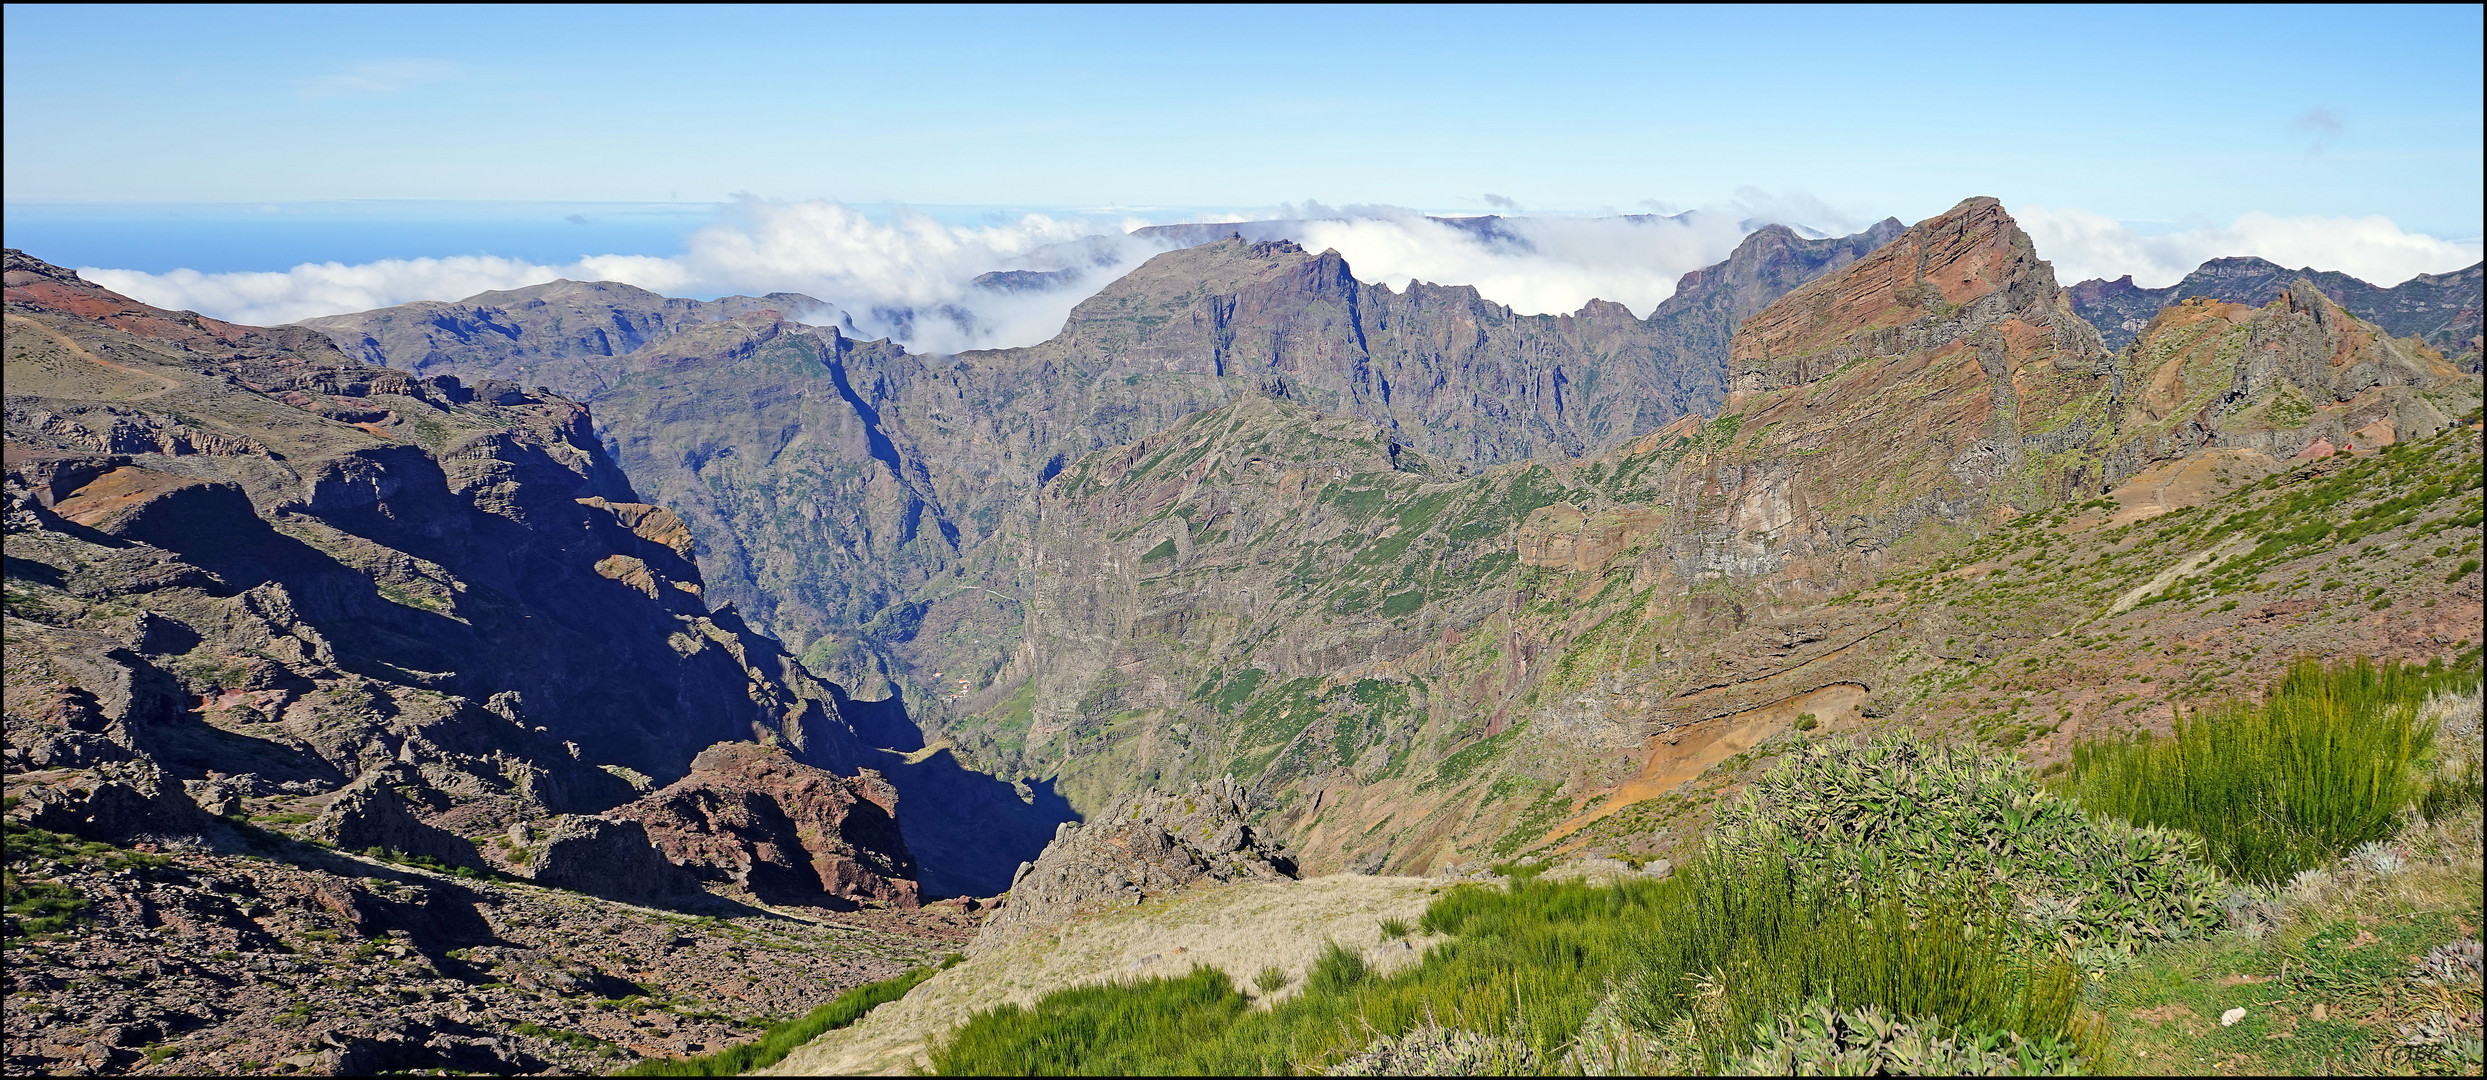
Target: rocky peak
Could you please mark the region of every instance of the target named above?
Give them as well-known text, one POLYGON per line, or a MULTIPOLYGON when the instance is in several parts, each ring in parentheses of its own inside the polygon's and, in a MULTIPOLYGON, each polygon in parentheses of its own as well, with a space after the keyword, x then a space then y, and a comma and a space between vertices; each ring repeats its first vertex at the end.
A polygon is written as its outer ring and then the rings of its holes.
POLYGON ((2422 274, 2386 289, 2347 274, 2304 267, 2292 270, 2257 257, 2226 257, 2207 261, 2176 284, 2155 290, 2138 287, 2128 275, 2114 281, 2094 280, 2080 283, 2067 290, 2076 312, 2099 329, 2108 347, 2120 351, 2133 340, 2162 308, 2190 299, 2216 300, 2256 307, 2268 304, 2301 280, 2357 317, 2373 323, 2395 337, 2417 337, 2467 370, 2476 370, 2482 301, 2482 265, 2443 274, 2422 274))
POLYGON ((2314 281, 2300 276, 2262 306, 2191 296, 2160 309, 2115 361, 2127 394, 2119 430, 2148 438, 2157 454, 2181 453, 2207 445, 2257 450, 2285 459, 2314 444, 2363 447, 2430 434, 2450 422, 2422 393, 2444 390, 2462 371, 2418 341, 2396 337, 2355 315, 2314 281))
POLYGON ((1151 789, 1127 796, 1084 824, 1065 822, 1040 856, 1015 873, 1010 894, 976 939, 979 948, 1059 923, 1089 911, 1143 903, 1145 898, 1200 883, 1293 878, 1296 864, 1282 846, 1250 825, 1248 793, 1231 776, 1170 792, 1151 789))
POLYGON ((1853 266, 1792 291, 1739 328, 1730 346, 1730 412, 1737 411, 1739 395, 1806 384, 1853 360, 1925 350, 1995 332, 2028 338, 2028 354, 2076 365, 2089 363, 2105 352, 2096 331, 2073 315, 2048 263, 2037 257, 2033 243, 1996 199, 1977 196, 1916 225, 1853 266))
POLYGON ((1887 218, 1849 238, 1805 239, 1783 224, 1769 224, 1746 236, 1723 263, 1690 271, 1679 278, 1676 292, 1653 313, 1653 322, 1672 307, 1681 307, 1724 290, 1751 304, 1749 316, 1788 291, 1872 252, 1908 230, 1897 218, 1887 218))
POLYGON ((608 815, 643 827, 665 859, 680 865, 705 882, 730 887, 767 903, 849 905, 864 901, 913 907, 919 900, 915 865, 897 825, 898 793, 879 773, 867 768, 848 778, 800 763, 781 748, 753 743, 721 743, 698 754, 684 778, 608 815))

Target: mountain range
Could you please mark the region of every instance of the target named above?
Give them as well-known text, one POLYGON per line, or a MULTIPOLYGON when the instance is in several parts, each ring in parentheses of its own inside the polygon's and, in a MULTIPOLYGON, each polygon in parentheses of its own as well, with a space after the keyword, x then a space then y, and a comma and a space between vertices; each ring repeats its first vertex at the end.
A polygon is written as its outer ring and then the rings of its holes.
POLYGON ((683 301, 612 283, 563 282, 257 329, 145 306, 15 250, 7 260, 8 776, 12 937, 83 917, 99 929, 14 945, 11 1070, 129 1070, 158 1038, 203 1070, 283 1059, 306 1071, 589 1069, 596 1045, 667 1058, 793 1007, 770 967, 803 964, 814 989, 882 979, 962 938, 997 900, 1017 937, 1194 883, 1341 872, 1458 875, 1522 854, 1665 858, 1789 733, 1908 725, 2056 764, 2075 741, 2167 726, 2148 705, 2259 687, 2298 653, 2436 657, 2468 648, 2482 614, 2478 564, 2431 538, 2477 524, 2478 267, 2386 288, 2248 259, 2217 260, 2166 291, 2095 281, 2066 288, 2002 204, 1974 197, 1933 218, 1830 239, 1763 227, 1641 319, 1617 303, 1525 317, 1463 285, 1365 285, 1342 257, 1279 237, 1204 230, 1079 303, 1055 338, 1030 347, 926 355, 814 321, 831 306, 799 294, 683 301), (332 1023, 298 1024, 320 971, 292 954, 363 972, 332 1023), (75 974, 156 965, 128 1002, 75 974), (646 1011, 659 977, 697 986, 698 1002, 646 1011), (220 1004, 184 1004, 184 981, 235 988, 220 1004), (238 1031, 283 1032, 245 1062, 238 1031))

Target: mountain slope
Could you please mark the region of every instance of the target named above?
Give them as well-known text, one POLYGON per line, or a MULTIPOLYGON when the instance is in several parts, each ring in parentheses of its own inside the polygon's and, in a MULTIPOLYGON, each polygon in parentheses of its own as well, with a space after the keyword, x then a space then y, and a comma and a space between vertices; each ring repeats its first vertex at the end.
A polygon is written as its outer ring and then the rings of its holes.
MULTIPOLYGON (((1747 319, 1736 336, 1724 415, 1685 421, 1586 461, 1500 466, 1469 476, 1439 470, 1370 423, 1273 401, 1239 402, 1074 464, 1044 489, 1036 547, 1024 729, 1005 709, 955 726, 1058 773, 1075 803, 1146 784, 1231 772, 1253 788, 1313 870, 1377 864, 1416 870, 1522 850, 1594 800, 1605 810, 1646 803, 1815 713, 1842 727, 1899 710, 1939 723, 1961 722, 1952 656, 1986 666, 2052 628, 2103 616, 2078 590, 2029 594, 2019 610, 1852 602, 1854 591, 1950 562, 2008 524, 2092 499, 2167 460, 2262 461, 2204 470, 2257 479, 2277 456, 2433 436, 2477 402, 2476 384, 2307 292, 2264 309, 2172 308, 2134 350, 2111 356, 2069 306, 2025 236, 1992 200, 1971 200, 1747 319)), ((2005 532, 2022 557, 2045 551, 2045 536, 2005 532)), ((2431 496, 2430 513, 2458 513, 2456 487, 2431 496)), ((1626 841, 1648 852, 1648 817, 1626 841)))
MULTIPOLYGON (((11 249, 6 264, 6 721, 11 1073, 131 1069, 147 1045, 185 1058, 173 1069, 219 1074, 288 1058, 295 1069, 534 1072, 668 1050, 608 1004, 657 981, 705 1021, 665 1014, 661 1026, 709 1040, 752 1031, 744 1012, 784 1007, 894 972, 936 945, 917 937, 918 874, 892 786, 864 765, 918 769, 883 753, 876 709, 855 704, 705 597, 686 528, 665 508, 638 501, 592 436, 585 408, 550 394, 362 365, 305 329, 254 329, 141 305, 11 249), (757 901, 873 912, 911 932, 889 935, 674 921, 595 897, 741 916, 757 901), (747 959, 690 945, 757 944, 747 959), (720 897, 676 864, 693 862, 720 897)), ((1008 832, 1009 820, 969 805, 978 833, 1008 832)), ((939 839, 945 804, 929 799, 919 814, 939 839)))
POLYGON ((300 324, 328 335, 345 353, 369 364, 395 367, 418 374, 449 373, 471 380, 497 378, 528 387, 546 386, 574 400, 586 401, 606 386, 603 372, 589 358, 617 357, 695 327, 765 310, 796 316, 823 312, 829 305, 800 294, 776 293, 760 298, 733 296, 709 302, 670 298, 620 283, 561 281, 514 290, 485 292, 454 302, 424 301, 371 311, 310 319, 300 324))
MULTIPOLYGON (((594 403, 607 447, 638 489, 684 514, 713 591, 795 645, 813 666, 875 697, 904 686, 910 711, 927 722, 995 705, 1022 678, 1026 580, 1016 567, 1033 528, 1035 488, 1080 454, 1145 436, 1199 410, 1266 393, 1383 423, 1400 445, 1445 466, 1585 453, 1646 432, 1722 398, 1727 339, 1735 324, 1789 288, 1863 256, 1899 229, 1888 223, 1852 238, 1808 241, 1776 226, 1753 235, 1727 263, 1696 273, 1646 321, 1605 303, 1566 317, 1519 317, 1466 289, 1419 285, 1404 292, 1357 284, 1342 261, 1285 244, 1225 240, 1161 256, 1078 307, 1056 340, 1029 348, 928 357, 755 313, 687 327, 616 358, 579 333, 552 333, 548 319, 519 324, 509 347, 537 372, 594 369, 562 384, 594 403)), ((515 362, 403 333, 357 338, 395 365, 486 376, 515 362)), ((327 328, 421 325, 426 313, 408 307, 320 321, 327 328)))
POLYGON ((2068 289, 2075 310, 2097 327, 2111 349, 2123 349, 2160 309, 2187 299, 2212 299, 2260 308, 2302 278, 2357 317, 2380 326, 2394 336, 2416 338, 2450 357, 2476 357, 2480 351, 2482 265, 2441 275, 2421 274, 2397 286, 2382 288, 2343 273, 2305 268, 2292 271, 2253 256, 2209 260, 2175 285, 2155 290, 2136 287, 2129 276, 2113 281, 2094 279, 2068 289))

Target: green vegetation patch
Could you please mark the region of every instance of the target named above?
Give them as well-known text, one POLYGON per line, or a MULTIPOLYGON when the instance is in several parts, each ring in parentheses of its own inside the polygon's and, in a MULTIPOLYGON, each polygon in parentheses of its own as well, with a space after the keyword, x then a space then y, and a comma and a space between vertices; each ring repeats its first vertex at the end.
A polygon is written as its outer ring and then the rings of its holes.
POLYGON ((1661 931, 1651 936, 1639 974, 1621 1000, 1633 1025, 1693 1043, 1705 1072, 1736 1072, 1747 1053, 1780 1054, 1801 1040, 1806 1017, 1863 1013, 1936 1022, 1979 1046, 2030 1046, 2037 1061, 2070 1058, 2079 983, 2078 971, 2058 948, 2017 948, 1993 902, 1978 890, 1904 891, 1855 898, 1838 878, 1814 876, 1801 864, 1768 854, 1753 859, 1719 847, 1684 871, 1653 899, 1661 931), (1795 1027, 1768 1025, 1777 1017, 1794 1017, 1795 1027))
POLYGON ((1429 951, 1420 967, 1390 978, 1379 978, 1355 951, 1333 944, 1307 974, 1302 992, 1266 1011, 1254 1010, 1223 972, 1201 967, 1186 976, 1057 991, 1027 1010, 1008 1005, 978 1013, 931 1054, 938 1074, 1285 1074, 1321 1070, 1366 1047, 1374 1038, 1404 1035, 1431 1017, 1474 1030, 1509 1032, 1550 1060, 1566 1044, 1614 979, 1622 976, 1657 923, 1650 902, 1667 883, 1645 882, 1619 887, 1526 883, 1509 891, 1468 886, 1452 890, 1425 915, 1418 929, 1455 938, 1429 951))
POLYGON ((796 1048, 827 1032, 849 1026, 878 1006, 899 999, 918 984, 962 959, 954 954, 938 966, 919 966, 897 977, 857 987, 820 1006, 802 1018, 773 1025, 759 1039, 715 1054, 685 1059, 643 1061, 618 1074, 625 1076, 733 1076, 776 1064, 796 1048))
MULTIPOLYGON (((1932 1018, 1976 1048, 2029 1048, 2033 1060, 2069 1060, 2078 975, 2057 953, 2012 954, 1994 919, 1976 920, 1967 901, 1921 909, 1890 902, 1860 908, 1835 883, 1801 877, 1785 861, 1712 858, 1671 879, 1596 886, 1517 877, 1505 887, 1460 886, 1432 905, 1415 929, 1445 938, 1414 968, 1384 979, 1355 951, 1331 943, 1294 997, 1262 1012, 1215 968, 1130 984, 1082 987, 1048 994, 1029 1009, 1006 1005, 977 1013, 931 1054, 939 1074, 1272 1074, 1319 1072, 1422 1030, 1446 1024, 1527 1051, 1512 1060, 1561 1062, 1595 1013, 1629 1026, 1663 1045, 1679 1070, 1732 1068, 1759 1041, 1763 1022, 1819 1000, 1843 1009, 1932 1018)), ((1263 974, 1264 993, 1284 985, 1283 975, 1263 974)))
POLYGON ((2197 841, 2167 829, 2091 819, 2077 804, 2044 789, 2020 763, 1967 746, 1936 743, 1913 732, 1865 739, 1843 738, 1796 744, 1719 817, 1715 842, 1725 851, 1753 857, 1775 853, 1862 896, 1882 885, 1916 895, 1969 885, 2016 909, 2023 934, 2077 948, 2104 947, 2127 952, 2148 942, 2193 937, 2218 925, 2225 886, 2196 856, 2197 841))
POLYGON ((1501 733, 1485 738, 1444 758, 1435 768, 1436 776, 1442 782, 1455 784, 1465 780, 1479 768, 1500 756, 1509 749, 1515 737, 1524 728, 1516 727, 1501 733))
POLYGON ((2181 718, 2172 737, 2086 743, 2075 747, 2072 794, 2093 811, 2148 825, 2182 828, 2205 838, 2211 858, 2236 877, 2267 883, 2278 883, 2366 844, 2388 839, 2400 828, 2400 811, 2425 792, 2419 761, 2431 748, 2435 730, 2419 720, 2419 706, 2435 691, 2476 686, 2476 676, 2434 663, 2421 667, 2357 659, 2328 667, 2308 658, 2293 665, 2259 705, 2235 700, 2181 718))
POLYGON ((76 889, 34 876, 40 864, 54 864, 65 870, 93 869, 102 871, 145 870, 167 864, 165 858, 91 841, 84 841, 10 820, 2 824, 7 868, 0 870, 0 890, 5 892, 7 934, 10 946, 75 929, 89 920, 88 902, 76 889))

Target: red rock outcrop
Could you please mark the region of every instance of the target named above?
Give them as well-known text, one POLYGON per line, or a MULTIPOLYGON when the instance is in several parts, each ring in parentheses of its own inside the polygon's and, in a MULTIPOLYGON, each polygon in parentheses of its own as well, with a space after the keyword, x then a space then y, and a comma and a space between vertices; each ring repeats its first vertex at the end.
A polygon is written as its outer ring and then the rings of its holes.
POLYGON ((915 865, 896 824, 897 792, 879 773, 866 769, 850 779, 801 764, 779 748, 748 743, 720 743, 695 757, 688 776, 609 815, 640 822, 663 855, 708 882, 737 886, 764 902, 842 906, 861 902, 914 907, 919 900, 915 865))

